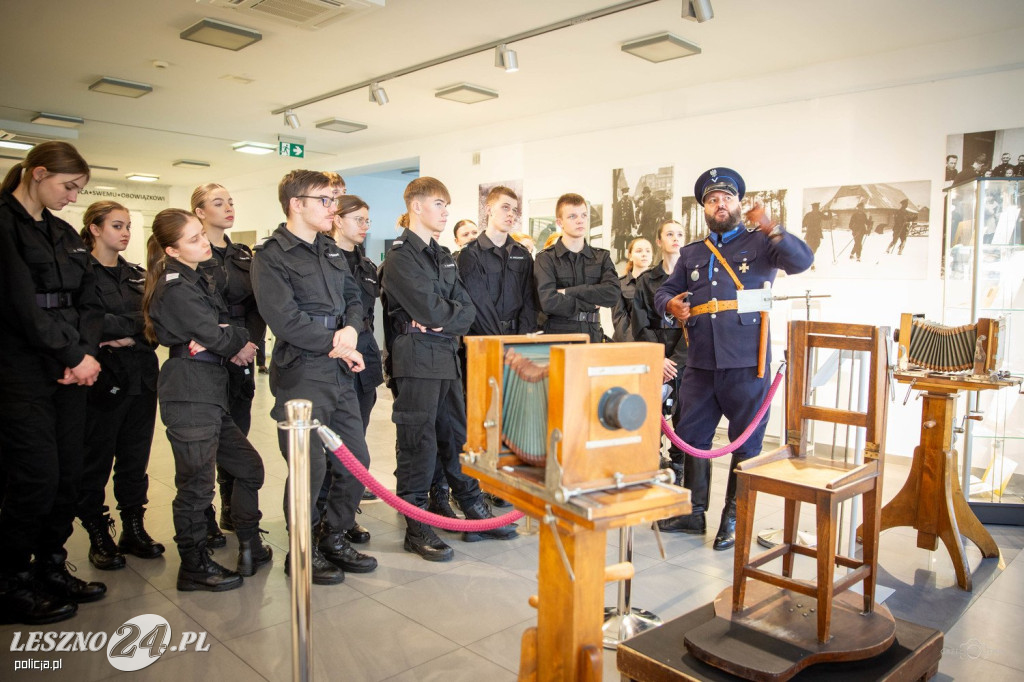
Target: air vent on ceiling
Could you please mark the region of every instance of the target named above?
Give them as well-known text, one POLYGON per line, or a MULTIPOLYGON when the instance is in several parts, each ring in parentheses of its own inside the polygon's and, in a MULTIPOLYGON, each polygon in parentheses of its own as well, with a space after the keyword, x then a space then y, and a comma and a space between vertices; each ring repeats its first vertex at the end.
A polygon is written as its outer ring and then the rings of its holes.
POLYGON ((240 14, 262 17, 301 28, 315 30, 339 19, 346 18, 384 7, 386 0, 208 0, 209 4, 239 10, 240 14))

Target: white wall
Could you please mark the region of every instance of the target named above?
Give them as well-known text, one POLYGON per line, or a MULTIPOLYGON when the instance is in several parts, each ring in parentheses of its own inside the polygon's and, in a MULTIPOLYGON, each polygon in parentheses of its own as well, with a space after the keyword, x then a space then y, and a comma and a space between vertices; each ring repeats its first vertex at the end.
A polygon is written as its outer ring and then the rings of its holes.
MULTIPOLYGON (((611 207, 611 169, 639 164, 675 165, 674 199, 692 193, 692 182, 704 169, 722 164, 739 170, 751 189, 788 188, 788 215, 802 215, 802 188, 864 183, 931 180, 932 186, 929 276, 922 280, 835 280, 780 277, 775 294, 802 294, 807 287, 831 296, 819 306, 822 319, 896 326, 903 311, 925 312, 931 319, 941 319, 942 305, 939 272, 944 154, 947 134, 1024 126, 1024 31, 1013 31, 981 40, 969 37, 952 43, 910 48, 837 63, 821 64, 757 80, 734 79, 695 88, 676 87, 654 95, 578 108, 426 139, 410 139, 382 147, 358 149, 326 161, 319 167, 342 170, 419 156, 421 174, 441 178, 453 193, 452 215, 474 215, 479 183, 523 177, 526 211, 531 200, 573 191, 611 207), (480 164, 473 165, 473 152, 479 152, 480 164)), ((281 219, 273 190, 277 179, 254 174, 226 182, 235 197, 240 225, 272 225, 281 219)), ((888 451, 908 455, 918 441, 919 407, 915 400, 904 407, 898 402, 890 406, 888 451)), ((789 311, 784 304, 772 314, 777 359, 789 311)), ((778 408, 769 433, 778 433, 778 408)), ((792 313, 802 317, 802 304, 792 313)), ((450 233, 441 240, 451 245, 450 233)))

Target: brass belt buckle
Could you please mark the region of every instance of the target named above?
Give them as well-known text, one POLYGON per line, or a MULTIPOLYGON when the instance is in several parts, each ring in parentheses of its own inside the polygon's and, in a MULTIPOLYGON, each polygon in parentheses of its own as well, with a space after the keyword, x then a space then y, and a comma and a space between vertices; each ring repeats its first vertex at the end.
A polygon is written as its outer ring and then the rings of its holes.
POLYGON ((719 312, 718 299, 713 297, 708 303, 709 308, 708 313, 715 313, 719 312))

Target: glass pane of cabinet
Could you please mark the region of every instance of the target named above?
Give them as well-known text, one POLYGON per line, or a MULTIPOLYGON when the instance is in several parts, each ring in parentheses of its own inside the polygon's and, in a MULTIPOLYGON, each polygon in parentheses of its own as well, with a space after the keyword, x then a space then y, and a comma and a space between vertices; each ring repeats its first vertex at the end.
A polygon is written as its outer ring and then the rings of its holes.
MULTIPOLYGON (((944 324, 952 326, 973 323, 979 318, 996 318, 1001 323, 996 369, 1019 375, 1024 371, 1024 206, 1024 178, 978 178, 946 190, 945 219, 944 324)), ((1018 386, 1000 389, 968 392, 966 408, 974 418, 965 421, 963 434, 954 434, 962 465, 962 484, 970 504, 1024 505, 1024 398, 1018 386)), ((1013 523, 1024 524, 1024 507, 1020 507, 1013 523)))

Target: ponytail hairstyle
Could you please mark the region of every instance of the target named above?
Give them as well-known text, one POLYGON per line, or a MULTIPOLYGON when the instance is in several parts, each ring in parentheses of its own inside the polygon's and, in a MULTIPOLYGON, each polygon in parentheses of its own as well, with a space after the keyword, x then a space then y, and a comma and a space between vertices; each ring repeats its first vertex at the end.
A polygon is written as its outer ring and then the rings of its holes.
POLYGON ((396 224, 397 228, 405 229, 409 229, 410 222, 409 213, 407 212, 401 215, 398 219, 396 224))
POLYGON ((0 192, 13 192, 25 178, 30 177, 33 169, 37 167, 43 167, 50 175, 60 173, 65 174, 90 176, 90 167, 74 146, 66 142, 58 141, 49 141, 37 145, 29 150, 24 160, 12 167, 8 172, 0 186, 0 192))
MULTIPOLYGON (((626 275, 631 275, 633 270, 634 264, 631 257, 633 249, 639 242, 647 242, 650 246, 650 242, 644 237, 639 237, 634 239, 629 243, 626 254, 627 262, 625 271, 626 275)), ((652 254, 653 252, 653 244, 652 246, 652 254)), ((660 228, 659 233, 660 235, 660 228)))
POLYGON ((158 343, 149 311, 150 304, 158 281, 166 269, 166 247, 172 247, 180 240, 185 226, 190 219, 198 219, 192 212, 182 209, 171 208, 160 211, 153 220, 152 234, 147 243, 147 268, 146 283, 142 306, 145 324, 144 329, 145 337, 152 343, 158 343))
POLYGON ((121 204, 117 202, 109 200, 103 200, 92 203, 86 210, 82 218, 83 224, 80 235, 85 244, 90 251, 95 247, 96 240, 90 229, 91 224, 101 227, 109 214, 116 210, 120 210, 129 213, 128 209, 121 204))

